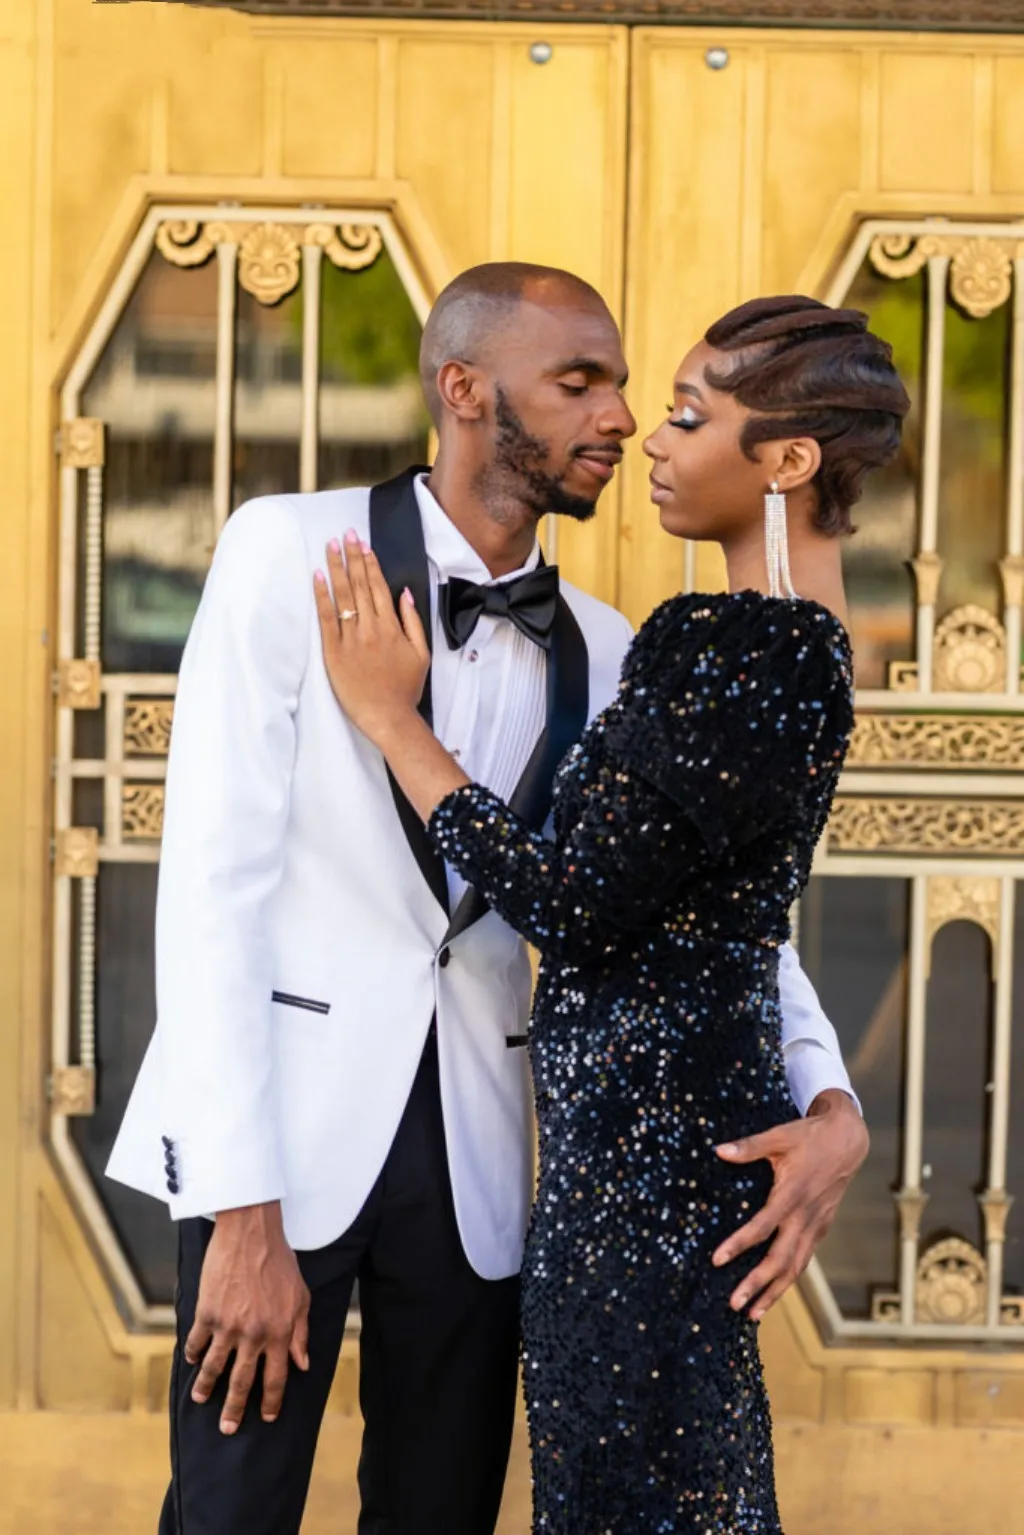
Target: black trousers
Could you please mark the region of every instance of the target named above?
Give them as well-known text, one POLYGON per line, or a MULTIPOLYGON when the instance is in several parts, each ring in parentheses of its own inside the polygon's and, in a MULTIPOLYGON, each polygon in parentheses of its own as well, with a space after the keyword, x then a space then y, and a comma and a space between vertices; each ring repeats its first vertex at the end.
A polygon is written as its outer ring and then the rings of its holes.
POLYGON ((189 1396, 196 1373, 181 1352, 195 1315, 200 1273, 213 1225, 200 1219, 181 1222, 177 1335, 170 1394, 172 1479, 160 1520, 159 1535, 298 1535, 319 1431, 337 1362, 354 1282, 358 1279, 361 1314, 360 1395, 364 1432, 358 1475, 361 1499, 358 1535, 494 1535, 507 1466, 514 1414, 518 1356, 519 1280, 484 1281, 472 1270, 462 1249, 453 1209, 441 1110, 436 1043, 433 1029, 389 1157, 362 1211, 350 1229, 326 1248, 296 1255, 311 1295, 308 1373, 291 1367, 282 1410, 277 1422, 266 1425, 259 1416, 259 1374, 242 1424, 234 1436, 223 1436, 217 1427, 227 1385, 227 1371, 207 1404, 197 1406, 189 1396))

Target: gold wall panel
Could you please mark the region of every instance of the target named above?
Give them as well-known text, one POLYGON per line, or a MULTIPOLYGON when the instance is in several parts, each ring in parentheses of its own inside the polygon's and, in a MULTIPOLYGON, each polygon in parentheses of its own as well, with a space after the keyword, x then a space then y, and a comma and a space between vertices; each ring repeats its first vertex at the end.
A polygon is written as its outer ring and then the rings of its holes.
POLYGON ((906 1370, 892 1376, 870 1369, 851 1369, 846 1372, 843 1381, 844 1417, 852 1423, 895 1424, 917 1425, 930 1422, 934 1416, 935 1394, 935 1376, 933 1372, 906 1370))
POLYGON ((975 61, 971 56, 950 57, 942 48, 923 45, 920 50, 884 52, 881 60, 879 141, 880 145, 879 186, 887 192, 970 192, 973 184, 973 133, 975 61))
POLYGON ((65 1411, 127 1410, 131 1403, 131 1366, 127 1359, 113 1355, 104 1329, 92 1305, 73 1258, 66 1231, 45 1198, 38 1201, 40 1234, 39 1247, 39 1309, 38 1406, 65 1411))

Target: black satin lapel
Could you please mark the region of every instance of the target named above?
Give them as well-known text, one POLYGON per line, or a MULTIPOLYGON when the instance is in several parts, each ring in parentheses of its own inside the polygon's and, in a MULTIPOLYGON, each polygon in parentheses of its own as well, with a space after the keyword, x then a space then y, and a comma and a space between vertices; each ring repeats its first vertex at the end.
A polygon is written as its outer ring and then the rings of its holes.
MULTIPOLYGON (((547 695, 546 724, 510 800, 510 807, 537 832, 542 830, 550 813, 555 773, 564 756, 579 739, 587 723, 589 711, 589 660, 584 636, 567 601, 560 594, 547 665, 546 688, 547 695)), ((450 922, 444 943, 452 941, 486 913, 489 903, 471 886, 463 896, 450 922)))
MULTIPOLYGON (((370 541, 396 604, 403 589, 409 587, 429 642, 432 632, 429 574, 420 513, 414 490, 415 477, 425 471, 417 466, 389 481, 370 489, 370 541)), ((420 818, 400 789, 389 769, 388 777, 398 814, 408 842, 426 882, 447 915, 450 909, 447 880, 444 861, 431 842, 420 818)), ((418 710, 428 724, 432 724, 431 682, 428 676, 418 710)))

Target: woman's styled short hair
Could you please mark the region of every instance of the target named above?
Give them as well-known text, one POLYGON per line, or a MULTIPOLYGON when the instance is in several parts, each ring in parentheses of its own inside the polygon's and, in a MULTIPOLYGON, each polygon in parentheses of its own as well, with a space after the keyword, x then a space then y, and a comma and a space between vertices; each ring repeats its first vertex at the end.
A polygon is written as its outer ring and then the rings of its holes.
POLYGON ((860 497, 865 473, 892 460, 899 448, 903 420, 911 404, 893 363, 891 346, 868 330, 868 316, 856 310, 837 309, 800 295, 751 300, 728 313, 709 329, 704 339, 715 350, 736 355, 729 369, 706 371, 707 382, 715 389, 729 393, 754 413, 745 425, 740 442, 745 455, 756 460, 756 444, 786 437, 811 437, 819 443, 823 460, 813 483, 819 496, 814 525, 831 536, 851 532, 850 509, 860 497))

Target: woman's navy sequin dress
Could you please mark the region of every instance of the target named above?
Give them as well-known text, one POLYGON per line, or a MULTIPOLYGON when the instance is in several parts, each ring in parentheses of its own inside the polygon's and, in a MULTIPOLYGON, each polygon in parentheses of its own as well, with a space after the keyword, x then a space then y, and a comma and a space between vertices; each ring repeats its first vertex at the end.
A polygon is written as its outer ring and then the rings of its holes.
POLYGON ((770 1426, 754 1324, 727 1306, 741 1267, 714 1270, 710 1254, 768 1197, 770 1169, 729 1167, 714 1154, 715 1145, 795 1118, 781 1054, 776 954, 825 823, 852 722, 850 654, 844 630, 818 605, 745 593, 672 598, 641 629, 626 660, 618 698, 590 727, 559 770, 553 843, 534 834, 497 798, 474 784, 448 796, 431 817, 430 832, 446 856, 543 955, 530 1039, 540 1134, 540 1177, 524 1264, 524 1370, 533 1459, 535 1533, 557 1535, 778 1535, 770 1426))

